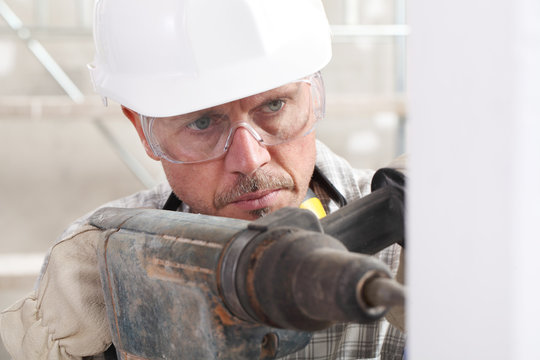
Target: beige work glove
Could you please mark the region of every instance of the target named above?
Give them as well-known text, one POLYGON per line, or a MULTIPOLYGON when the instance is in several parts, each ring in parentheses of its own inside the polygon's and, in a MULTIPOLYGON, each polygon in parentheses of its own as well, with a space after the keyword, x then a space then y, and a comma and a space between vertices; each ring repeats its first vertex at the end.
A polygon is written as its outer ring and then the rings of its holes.
POLYGON ((56 244, 52 249, 42 277, 36 288, 31 294, 0 313, 0 333, 6 348, 14 360, 49 360, 82 359, 82 357, 101 353, 109 347, 111 340, 100 280, 96 250, 100 235, 100 230, 90 226, 83 226, 77 234, 56 244))

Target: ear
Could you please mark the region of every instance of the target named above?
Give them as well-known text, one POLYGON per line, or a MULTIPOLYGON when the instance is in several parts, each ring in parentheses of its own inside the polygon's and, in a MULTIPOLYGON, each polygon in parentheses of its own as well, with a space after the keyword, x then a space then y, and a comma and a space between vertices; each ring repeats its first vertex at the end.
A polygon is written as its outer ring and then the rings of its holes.
POLYGON ((124 114, 130 121, 132 123, 136 130, 143 145, 148 156, 156 161, 160 161, 160 158, 155 155, 149 145, 142 128, 140 117, 138 113, 122 105, 121 107, 124 114))

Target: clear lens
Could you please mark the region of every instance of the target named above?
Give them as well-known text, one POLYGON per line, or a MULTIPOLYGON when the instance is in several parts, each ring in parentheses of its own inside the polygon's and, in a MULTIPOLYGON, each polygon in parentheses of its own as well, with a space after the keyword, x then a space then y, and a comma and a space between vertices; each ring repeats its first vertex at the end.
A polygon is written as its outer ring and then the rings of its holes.
MULTIPOLYGON (((187 114, 162 118, 141 117, 144 132, 151 147, 156 155, 175 163, 191 163, 209 160, 222 156, 227 150, 233 140, 235 131, 240 127, 246 128, 259 141, 266 146, 275 145, 294 140, 309 133, 313 130, 318 116, 312 110, 314 102, 312 98, 312 83, 311 78, 294 82, 272 90, 233 102, 207 109, 187 114)), ((316 99, 319 104, 322 99, 316 99)))

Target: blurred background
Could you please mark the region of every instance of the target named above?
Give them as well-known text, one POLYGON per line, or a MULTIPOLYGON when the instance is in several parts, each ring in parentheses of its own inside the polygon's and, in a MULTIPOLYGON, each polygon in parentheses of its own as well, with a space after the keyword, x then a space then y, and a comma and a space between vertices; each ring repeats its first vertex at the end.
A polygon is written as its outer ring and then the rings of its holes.
MULTIPOLYGON (((149 187, 164 179, 159 163, 147 158, 131 125, 122 115, 118 104, 110 102, 107 108, 93 92, 86 65, 93 60, 92 25, 93 0, 0 0, 0 309, 4 309, 31 290, 46 251, 69 223, 103 203, 149 187)), ((404 136, 406 125, 405 86, 405 63, 406 39, 409 32, 405 17, 405 0, 323 0, 333 31, 333 59, 323 73, 327 89, 327 117, 318 127, 318 137, 357 167, 377 168, 383 166, 397 155, 405 151, 404 136)), ((9 356, 0 344, 0 360, 8 360, 9 356)))

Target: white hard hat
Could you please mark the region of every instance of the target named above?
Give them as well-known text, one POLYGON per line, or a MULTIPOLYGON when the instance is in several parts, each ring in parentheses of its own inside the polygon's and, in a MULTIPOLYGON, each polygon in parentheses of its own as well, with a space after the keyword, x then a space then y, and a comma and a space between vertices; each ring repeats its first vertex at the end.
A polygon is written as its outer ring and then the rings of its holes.
POLYGON ((331 58, 330 30, 321 0, 97 0, 95 9, 94 38, 96 46, 95 60, 89 67, 94 87, 98 93, 144 115, 158 117, 182 114, 218 105, 269 90, 316 72, 323 68, 331 58))

